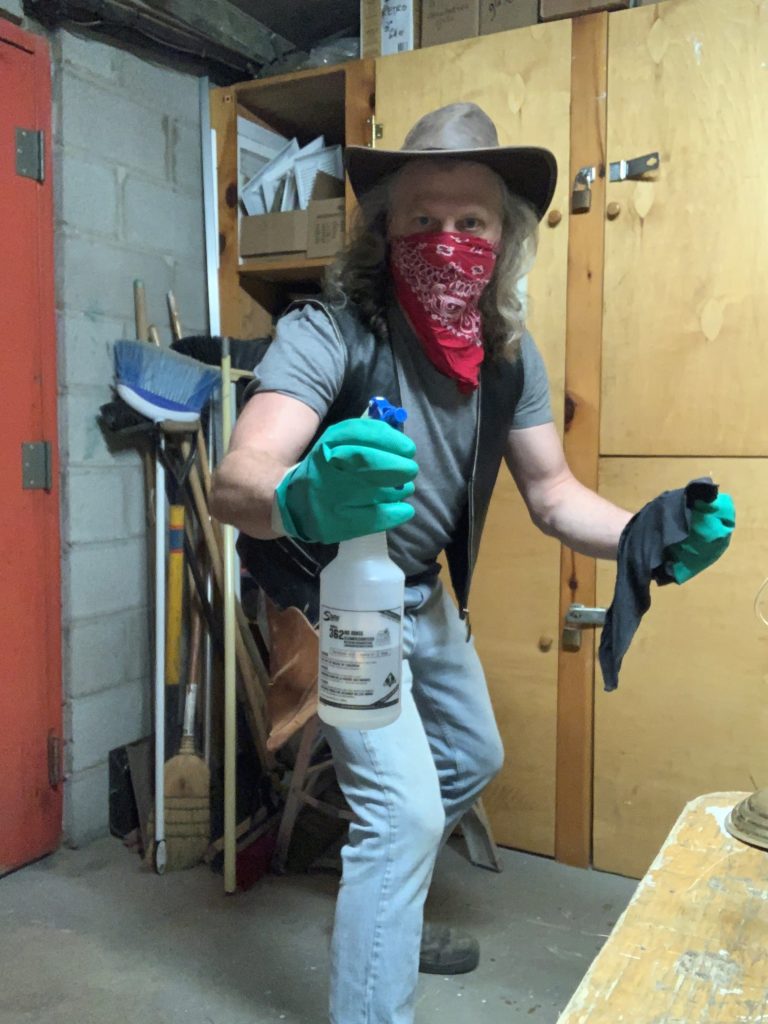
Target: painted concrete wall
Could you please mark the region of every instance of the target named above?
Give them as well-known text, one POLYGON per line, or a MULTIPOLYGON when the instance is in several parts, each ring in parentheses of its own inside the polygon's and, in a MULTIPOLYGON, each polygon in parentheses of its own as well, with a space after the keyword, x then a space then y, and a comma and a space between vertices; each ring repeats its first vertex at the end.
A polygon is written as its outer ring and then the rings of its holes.
POLYGON ((138 739, 150 731, 152 702, 149 659, 149 620, 143 475, 140 460, 133 450, 111 451, 96 421, 99 406, 111 398, 112 343, 120 337, 134 337, 132 281, 141 277, 147 289, 150 321, 158 324, 164 342, 170 340, 164 293, 175 290, 185 331, 200 333, 206 329, 198 79, 149 62, 115 47, 58 30, 51 37, 54 71, 54 149, 57 231, 56 255, 62 491, 64 689, 68 780, 65 791, 65 839, 78 845, 108 830, 108 752, 112 747, 138 739))

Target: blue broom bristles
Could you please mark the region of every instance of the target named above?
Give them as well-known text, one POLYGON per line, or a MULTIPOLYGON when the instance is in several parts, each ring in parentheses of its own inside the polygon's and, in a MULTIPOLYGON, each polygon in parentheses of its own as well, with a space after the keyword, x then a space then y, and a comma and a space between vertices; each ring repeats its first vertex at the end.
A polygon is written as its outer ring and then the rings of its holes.
POLYGON ((175 415, 188 416, 199 415, 220 379, 220 370, 170 350, 159 348, 144 341, 134 340, 120 340, 115 343, 114 352, 116 382, 122 397, 141 413, 155 420, 173 420, 175 415), (131 401, 132 396, 138 396, 139 402, 131 401))

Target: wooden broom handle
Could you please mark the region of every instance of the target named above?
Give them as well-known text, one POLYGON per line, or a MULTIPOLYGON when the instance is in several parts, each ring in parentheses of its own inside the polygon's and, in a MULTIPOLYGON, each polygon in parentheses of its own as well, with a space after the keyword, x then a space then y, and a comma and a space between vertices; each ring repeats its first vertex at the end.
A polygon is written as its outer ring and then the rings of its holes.
POLYGON ((202 632, 202 615, 196 598, 192 590, 190 604, 191 627, 190 644, 190 654, 188 672, 188 686, 199 682, 199 672, 202 632))
MULTIPOLYGON (((256 665, 250 655, 242 632, 244 616, 238 602, 236 602, 239 627, 235 632, 237 662, 252 710, 252 717, 258 740, 259 751, 263 764, 268 767, 273 763, 273 757, 266 750, 266 730, 264 718, 266 707, 265 693, 268 680, 267 674, 256 665)), ((217 542, 197 467, 193 463, 189 475, 189 482, 194 502, 211 562, 214 578, 220 593, 223 594, 224 578, 221 551, 217 542)), ((185 439, 181 444, 182 455, 185 459, 189 458, 192 445, 185 439)))
POLYGON ((150 341, 146 298, 143 281, 136 279, 133 284, 134 294, 134 303, 136 336, 138 340, 146 341, 150 341))

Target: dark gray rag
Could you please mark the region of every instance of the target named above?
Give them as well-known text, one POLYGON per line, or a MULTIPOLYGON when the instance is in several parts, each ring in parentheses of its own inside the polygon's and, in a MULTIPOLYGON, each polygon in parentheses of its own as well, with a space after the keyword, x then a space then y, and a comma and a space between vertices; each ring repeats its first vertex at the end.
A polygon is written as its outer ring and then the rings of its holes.
POLYGON ((617 689, 620 666, 642 618, 650 606, 650 584, 652 579, 661 586, 675 581, 665 568, 665 548, 684 540, 689 535, 691 510, 695 501, 713 502, 718 494, 718 488, 709 477, 692 481, 685 488, 665 492, 647 504, 629 521, 620 538, 617 561, 617 574, 613 601, 607 612, 599 649, 599 659, 603 675, 605 692, 617 689))

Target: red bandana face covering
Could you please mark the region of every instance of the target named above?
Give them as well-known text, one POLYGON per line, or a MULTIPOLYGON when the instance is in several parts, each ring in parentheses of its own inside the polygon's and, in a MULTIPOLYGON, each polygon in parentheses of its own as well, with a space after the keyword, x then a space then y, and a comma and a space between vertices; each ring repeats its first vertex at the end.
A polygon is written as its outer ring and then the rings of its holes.
POLYGON ((449 233, 420 233, 391 239, 390 264, 396 296, 421 342, 426 355, 440 372, 455 379, 461 392, 468 393, 478 387, 480 366, 484 358, 478 302, 493 273, 497 256, 497 247, 483 239, 449 233))

